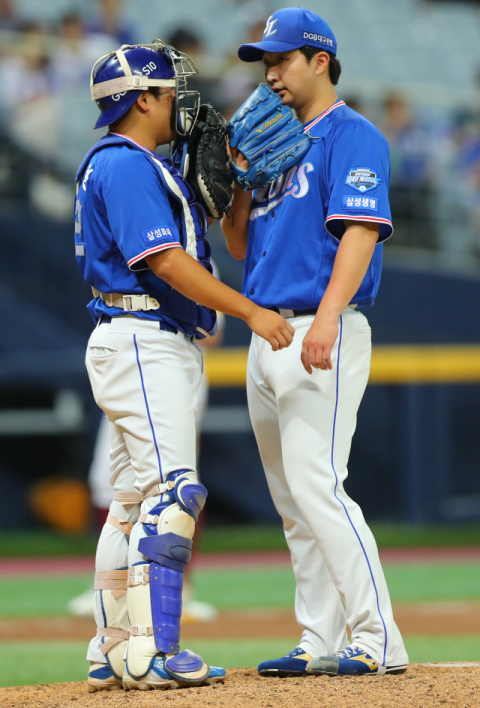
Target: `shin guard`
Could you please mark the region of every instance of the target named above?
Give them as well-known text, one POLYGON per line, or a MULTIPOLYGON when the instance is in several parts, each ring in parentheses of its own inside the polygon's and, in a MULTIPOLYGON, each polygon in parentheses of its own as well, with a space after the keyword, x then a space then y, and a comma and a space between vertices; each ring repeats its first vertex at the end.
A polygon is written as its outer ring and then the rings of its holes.
MULTIPOLYGON (((180 621, 182 605, 183 573, 190 559, 195 522, 205 502, 207 492, 203 486, 183 474, 188 471, 181 470, 169 476, 168 488, 154 508, 139 517, 141 528, 136 547, 147 562, 138 561, 129 569, 128 610, 132 626, 128 651, 127 670, 129 685, 148 683, 151 678, 150 674, 155 671, 155 659, 159 654, 177 655, 180 650, 180 621)), ((205 679, 205 670, 199 670, 198 674, 205 679)))

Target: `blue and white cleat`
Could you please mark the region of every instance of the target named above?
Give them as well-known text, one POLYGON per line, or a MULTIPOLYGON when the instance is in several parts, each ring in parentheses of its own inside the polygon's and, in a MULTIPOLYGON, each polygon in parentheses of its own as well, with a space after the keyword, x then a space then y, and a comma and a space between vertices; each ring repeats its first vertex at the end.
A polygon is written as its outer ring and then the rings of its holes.
POLYGON ((363 649, 355 646, 350 646, 331 655, 315 658, 309 661, 306 670, 307 674, 320 675, 326 674, 331 676, 342 675, 376 675, 388 673, 393 674, 401 674, 406 672, 409 664, 388 667, 381 665, 363 649))
POLYGON ((135 677, 130 674, 128 668, 128 657, 123 679, 123 686, 125 690, 137 689, 141 690, 162 689, 171 689, 190 686, 203 686, 224 681, 226 673, 222 667, 209 667, 199 655, 190 650, 186 650, 177 655, 158 654, 154 658, 147 673, 141 677, 135 677))
POLYGON ((279 678, 302 676, 308 675, 306 669, 308 663, 313 658, 300 647, 298 647, 285 656, 280 658, 263 662, 258 665, 258 673, 264 677, 281 677, 279 678))
POLYGON ((109 665, 105 664, 91 662, 87 682, 89 692, 118 690, 123 689, 122 680, 116 677, 109 665))

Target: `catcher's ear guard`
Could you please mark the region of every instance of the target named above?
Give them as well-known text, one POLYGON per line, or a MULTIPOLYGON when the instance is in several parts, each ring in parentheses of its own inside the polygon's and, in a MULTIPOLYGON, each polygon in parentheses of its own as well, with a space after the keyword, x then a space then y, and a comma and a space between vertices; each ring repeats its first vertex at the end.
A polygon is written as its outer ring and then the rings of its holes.
POLYGON ((236 183, 244 189, 249 190, 267 186, 288 169, 298 164, 311 147, 314 139, 305 131, 302 123, 295 118, 290 108, 283 105, 280 97, 267 84, 262 83, 235 113, 227 125, 230 146, 238 149, 248 159, 249 165, 247 171, 237 167, 231 159, 230 164, 236 183))

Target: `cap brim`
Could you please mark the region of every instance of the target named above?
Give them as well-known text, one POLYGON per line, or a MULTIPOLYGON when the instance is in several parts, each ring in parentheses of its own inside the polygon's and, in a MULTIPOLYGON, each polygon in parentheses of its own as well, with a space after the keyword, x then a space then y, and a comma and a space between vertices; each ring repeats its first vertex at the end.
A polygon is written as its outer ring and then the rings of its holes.
POLYGON ((129 110, 136 100, 142 93, 142 91, 137 90, 131 91, 127 97, 123 97, 123 101, 118 105, 104 111, 100 114, 94 127, 95 129, 104 127, 116 121, 129 110))
POLYGON ((269 41, 263 41, 263 42, 241 45, 238 51, 238 55, 241 60, 245 62, 251 62, 260 61, 263 57, 264 52, 281 52, 292 51, 301 47, 303 44, 269 41))

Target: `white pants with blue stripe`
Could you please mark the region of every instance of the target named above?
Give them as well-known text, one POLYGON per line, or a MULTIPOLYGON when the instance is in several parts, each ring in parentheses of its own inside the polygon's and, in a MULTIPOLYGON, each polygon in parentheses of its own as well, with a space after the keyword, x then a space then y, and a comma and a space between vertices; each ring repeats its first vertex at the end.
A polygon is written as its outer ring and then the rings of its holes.
POLYGON ((357 413, 368 380, 371 356, 371 332, 366 318, 360 312, 347 308, 340 317, 338 338, 332 356, 332 371, 314 370, 312 375, 307 374, 301 362, 302 342, 313 321, 312 315, 289 319, 296 331, 292 346, 275 353, 267 342, 254 334, 249 353, 247 376, 247 389, 250 414, 272 498, 283 521, 286 538, 291 553, 296 585, 295 611, 297 620, 304 629, 300 645, 311 656, 328 655, 349 645, 345 625, 351 628, 352 643, 365 650, 384 666, 404 665, 408 659, 400 633, 394 621, 390 599, 374 538, 358 505, 348 497, 343 488, 357 413))
MULTIPOLYGON (((195 416, 197 404, 197 393, 202 371, 202 355, 197 346, 182 335, 160 330, 157 322, 126 316, 113 319, 111 323, 98 325, 90 337, 87 349, 86 364, 95 400, 110 420, 111 446, 110 482, 116 493, 146 492, 155 484, 164 482, 168 473, 180 469, 191 470, 191 477, 196 479, 196 431, 195 416)), ((144 534, 142 524, 137 524, 129 537, 107 522, 102 530, 96 554, 96 571, 108 571, 127 567, 145 559, 137 550, 139 538, 144 534)), ((117 501, 111 502, 110 511, 117 519, 135 524, 140 513, 147 513, 161 500, 158 495, 138 504, 123 504, 117 501)), ((106 661, 101 651, 102 637, 95 637, 90 643, 86 659, 102 663, 106 661)), ((95 591, 95 618, 99 628, 105 627, 101 591, 95 591)))

